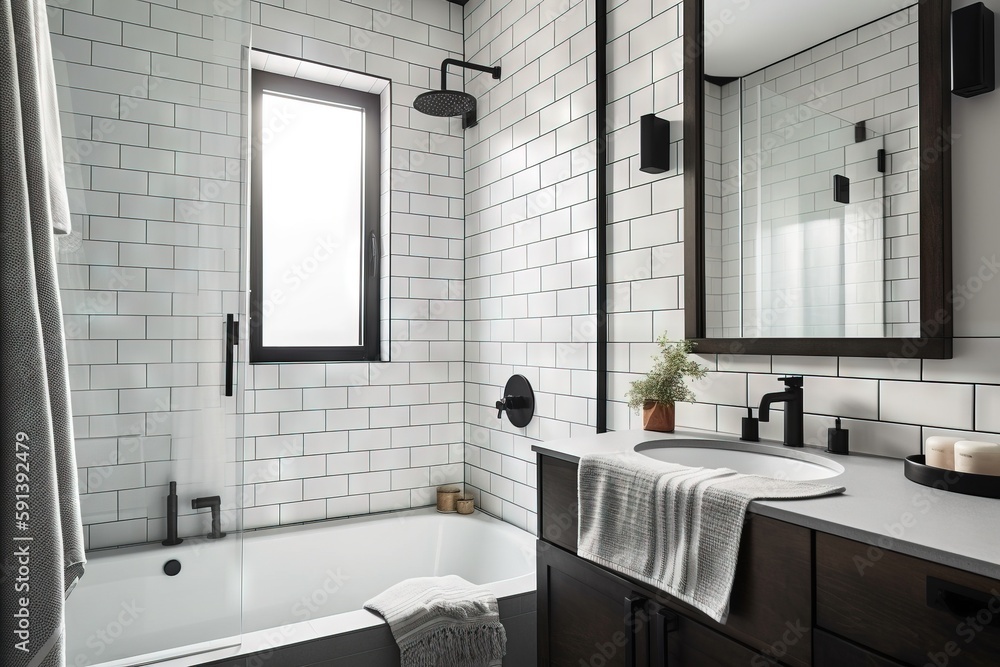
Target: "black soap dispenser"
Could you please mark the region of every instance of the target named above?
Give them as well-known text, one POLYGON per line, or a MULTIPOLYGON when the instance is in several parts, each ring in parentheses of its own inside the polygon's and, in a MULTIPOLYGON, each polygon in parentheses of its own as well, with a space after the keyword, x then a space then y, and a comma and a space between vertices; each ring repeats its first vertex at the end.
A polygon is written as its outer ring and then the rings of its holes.
POLYGON ((841 428, 841 420, 838 416, 835 421, 835 428, 828 428, 828 443, 827 452, 834 454, 849 455, 849 430, 841 428))
POLYGON ((753 416, 753 411, 752 407, 747 407, 747 417, 742 418, 741 440, 749 442, 759 442, 759 420, 753 416))

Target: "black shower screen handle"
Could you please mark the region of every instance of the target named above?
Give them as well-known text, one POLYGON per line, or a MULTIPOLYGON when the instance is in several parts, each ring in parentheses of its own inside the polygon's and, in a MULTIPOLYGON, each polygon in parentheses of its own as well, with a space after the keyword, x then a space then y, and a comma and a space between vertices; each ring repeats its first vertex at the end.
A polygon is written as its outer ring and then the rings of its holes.
POLYGON ((235 319, 234 314, 227 314, 226 329, 226 347, 225 394, 228 398, 234 395, 234 373, 235 357, 234 348, 238 345, 239 335, 239 321, 235 319))

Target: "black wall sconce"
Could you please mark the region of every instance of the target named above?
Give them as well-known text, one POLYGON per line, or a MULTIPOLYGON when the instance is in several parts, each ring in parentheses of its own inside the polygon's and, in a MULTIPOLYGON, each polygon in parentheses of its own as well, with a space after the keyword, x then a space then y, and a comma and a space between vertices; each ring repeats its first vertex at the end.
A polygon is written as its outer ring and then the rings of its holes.
POLYGON ((653 174, 659 174, 669 170, 670 128, 669 121, 659 118, 653 114, 647 114, 640 117, 640 171, 653 174))
POLYGON ((834 175, 833 180, 833 198, 835 202, 846 204, 850 204, 850 179, 843 175, 834 175))
POLYGON ((952 12, 952 92, 957 95, 968 98, 995 90, 995 37, 994 14, 981 1, 952 12))

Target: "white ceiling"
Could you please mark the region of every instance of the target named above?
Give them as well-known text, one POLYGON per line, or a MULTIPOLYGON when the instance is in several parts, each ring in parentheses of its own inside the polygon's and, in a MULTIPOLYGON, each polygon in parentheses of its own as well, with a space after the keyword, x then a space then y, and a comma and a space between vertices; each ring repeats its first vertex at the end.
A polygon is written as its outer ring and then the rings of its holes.
POLYGON ((705 57, 705 72, 709 75, 731 77, 746 75, 898 10, 901 6, 900 0, 705 0, 705 24, 708 40, 705 57), (727 12, 723 21, 723 11, 727 12))

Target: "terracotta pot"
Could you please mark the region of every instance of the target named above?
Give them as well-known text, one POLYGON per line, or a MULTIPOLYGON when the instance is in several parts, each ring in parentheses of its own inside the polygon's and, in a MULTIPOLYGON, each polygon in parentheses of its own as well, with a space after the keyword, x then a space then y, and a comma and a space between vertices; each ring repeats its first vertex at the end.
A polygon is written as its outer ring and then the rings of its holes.
POLYGON ((673 432, 675 428, 675 407, 674 403, 663 403, 651 400, 646 400, 643 406, 643 430, 663 432, 673 432))

